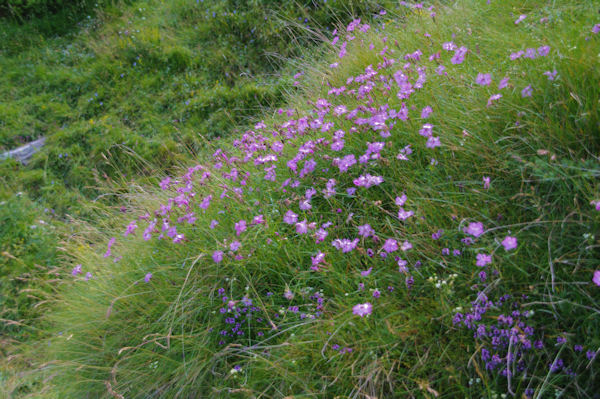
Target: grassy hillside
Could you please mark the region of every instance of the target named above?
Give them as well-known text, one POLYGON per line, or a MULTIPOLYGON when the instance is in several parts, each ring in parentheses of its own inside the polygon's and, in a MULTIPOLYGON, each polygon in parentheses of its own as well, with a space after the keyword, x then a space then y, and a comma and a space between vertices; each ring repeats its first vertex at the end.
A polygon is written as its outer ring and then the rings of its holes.
POLYGON ((311 30, 349 20, 352 14, 369 17, 381 8, 378 1, 287 2, 263 0, 249 2, 212 0, 198 1, 192 0, 90 1, 64 2, 58 0, 32 1, 9 0, 0 3, 0 16, 10 4, 11 10, 22 11, 17 17, 0 21, 0 153, 45 135, 48 143, 26 167, 13 160, 0 161, 0 214, 7 223, 0 223, 1 257, 0 335, 13 337, 19 323, 35 318, 36 312, 26 314, 39 299, 39 294, 22 303, 16 312, 12 295, 29 289, 26 283, 31 273, 48 272, 59 264, 60 239, 75 233, 71 218, 101 222, 106 216, 106 209, 127 210, 127 205, 119 198, 133 184, 155 182, 160 174, 186 163, 205 147, 208 140, 226 136, 239 129, 261 110, 281 102, 284 91, 293 89, 293 78, 281 76, 280 67, 312 46, 319 35, 311 30), (39 234, 29 228, 38 219, 50 221, 49 227, 59 232, 44 237, 45 246, 29 245, 26 236, 39 234))
POLYGON ((47 395, 59 397, 280 397, 288 395, 332 397, 487 396, 493 395, 591 397, 598 391, 595 355, 598 348, 599 289, 591 280, 597 264, 598 194, 598 72, 595 67, 598 46, 592 2, 559 5, 539 1, 481 4, 465 1, 449 8, 410 10, 408 17, 386 25, 351 25, 322 62, 306 65, 301 93, 290 98, 288 106, 252 130, 210 150, 213 155, 177 179, 163 180, 160 193, 141 190, 129 198, 138 210, 122 221, 129 228, 109 234, 101 227, 71 240, 73 269, 64 271, 66 283, 47 314, 54 328, 41 346, 48 353, 43 369, 52 385, 47 395))
POLYGON ((15 362, 30 362, 28 379, 4 384, 25 396, 54 398, 341 397, 363 398, 414 397, 599 397, 598 353, 600 349, 599 190, 600 121, 598 117, 600 29, 595 2, 461 0, 450 6, 407 7, 392 19, 385 15, 369 25, 356 20, 334 36, 301 69, 298 92, 289 94, 286 106, 267 115, 250 130, 208 143, 196 162, 178 176, 162 180, 158 188, 130 187, 127 211, 94 225, 76 221, 78 233, 67 242, 70 261, 63 266, 61 290, 44 306, 47 339, 30 345, 15 362))
POLYGON ((62 215, 80 200, 97 196, 106 181, 121 175, 152 176, 158 168, 168 170, 200 151, 208 139, 226 136, 245 124, 263 108, 279 104, 285 91, 293 88, 293 80, 278 73, 282 61, 300 55, 301 50, 318 39, 313 30, 350 20, 351 15, 371 15, 380 10, 385 1, 284 1, 258 0, 250 2, 177 0, 173 1, 142 0, 125 2, 104 1, 88 15, 66 12, 20 23, 4 20, 0 25, 0 93, 0 152, 48 135, 47 147, 25 168, 10 162, 0 163, 0 174, 9 193, 26 190, 62 215))

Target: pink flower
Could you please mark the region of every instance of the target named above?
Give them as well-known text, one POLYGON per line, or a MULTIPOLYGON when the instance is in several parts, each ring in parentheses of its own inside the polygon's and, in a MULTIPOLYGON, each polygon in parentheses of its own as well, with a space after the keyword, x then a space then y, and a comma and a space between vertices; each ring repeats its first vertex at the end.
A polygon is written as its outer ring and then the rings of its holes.
POLYGON ((428 118, 431 114, 432 112, 432 108, 429 106, 427 106, 423 108, 421 114, 421 118, 424 119, 428 118))
POLYGON ((484 189, 489 189, 490 185, 490 181, 491 181, 490 177, 486 176, 484 176, 483 179, 483 183, 484 189))
POLYGON ((365 277, 369 276, 372 270, 372 268, 371 266, 368 270, 362 271, 360 272, 361 276, 365 277))
POLYGON ((152 277, 152 273, 147 273, 144 278, 144 280, 147 284, 149 282, 152 277))
POLYGON ((594 200, 596 201, 591 201, 590 204, 594 206, 596 211, 600 211, 600 200, 594 200))
POLYGON ((527 97, 531 97, 533 92, 532 89, 531 85, 526 86, 521 92, 521 94, 523 98, 527 97))
POLYGON ((218 251, 214 251, 212 257, 214 262, 216 263, 220 263, 223 259, 223 253, 224 252, 216 250, 218 251))
POLYGON ((318 253, 316 255, 311 257, 311 261, 312 265, 311 269, 312 269, 316 271, 318 270, 318 266, 319 264, 324 262, 325 254, 320 251, 318 251, 318 253))
POLYGON ((138 226, 137 227, 136 221, 132 221, 126 228, 126 231, 124 232, 124 236, 128 236, 128 235, 133 233, 138 226))
POLYGON ((509 251, 516 248, 517 246, 517 238, 509 236, 508 236, 504 238, 504 239, 501 243, 506 251, 509 251))
POLYGON ((361 317, 369 316, 372 312, 372 304, 368 303, 360 304, 358 304, 353 307, 353 314, 357 315, 361 317))
POLYGON ((501 80, 498 86, 498 89, 502 89, 508 86, 509 77, 505 77, 505 78, 501 80))
POLYGON ((488 254, 480 253, 476 255, 476 265, 480 267, 483 267, 488 264, 492 262, 492 256, 488 254))
POLYGON ((295 224, 298 220, 298 215, 293 212, 294 211, 288 210, 284 216, 284 217, 283 221, 287 224, 295 224))
POLYGON ((467 234, 469 234, 475 237, 478 237, 483 234, 484 230, 484 225, 480 222, 471 222, 463 231, 467 234))
POLYGON ((78 274, 82 273, 82 266, 81 264, 77 264, 73 269, 71 273, 73 276, 77 276, 78 274))
POLYGON ((245 220, 240 220, 239 222, 235 223, 235 225, 234 227, 236 231, 236 235, 239 236, 247 229, 247 225, 245 220))
POLYGON ((555 69, 552 71, 547 71, 542 74, 546 76, 547 76, 548 80, 551 81, 555 80, 557 75, 557 70, 555 69))
POLYGON ((117 238, 113 237, 109 240, 107 247, 107 250, 104 256, 106 258, 110 256, 111 256, 111 248, 115 242, 117 238))
POLYGON ((406 211, 402 208, 400 208, 400 209, 398 212, 398 219, 403 220, 403 221, 408 219, 409 218, 414 215, 414 213, 411 209, 411 211, 406 211))
POLYGON ((487 106, 488 107, 492 106, 494 101, 496 101, 503 97, 502 96, 502 95, 498 93, 493 95, 488 99, 487 106))
POLYGON ((306 234, 308 231, 308 224, 306 219, 305 219, 301 222, 296 223, 295 227, 298 234, 306 234))
POLYGON ((517 19, 516 21, 515 19, 515 25, 518 24, 524 20, 527 16, 528 15, 522 14, 524 15, 520 15, 517 19))
POLYGON ((238 240, 231 242, 230 246, 230 250, 234 252, 238 250, 241 246, 241 244, 238 240))
POLYGON ((441 143, 439 137, 433 136, 428 138, 426 145, 427 148, 435 148, 441 145, 441 143))
POLYGON ((600 286, 600 270, 596 270, 593 275, 592 281, 598 286, 600 286))
POLYGON ((487 86, 491 84, 491 75, 489 74, 480 73, 477 75, 476 82, 477 84, 487 86))
POLYGON ((389 253, 398 250, 398 245, 396 240, 394 239, 387 239, 382 248, 384 251, 389 253))

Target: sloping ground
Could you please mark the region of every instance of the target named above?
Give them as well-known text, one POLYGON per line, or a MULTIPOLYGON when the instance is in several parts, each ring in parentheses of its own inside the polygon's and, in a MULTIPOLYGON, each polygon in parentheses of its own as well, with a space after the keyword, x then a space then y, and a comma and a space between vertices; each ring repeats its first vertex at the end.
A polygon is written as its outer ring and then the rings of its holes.
POLYGON ((70 242, 73 265, 64 273, 65 283, 46 313, 53 328, 30 356, 46 355, 38 378, 47 378, 46 397, 184 397, 498 397, 597 397, 600 387, 596 354, 600 347, 600 300, 598 187, 600 139, 598 112, 600 70, 596 68, 600 42, 594 2, 499 1, 483 2, 464 0, 449 8, 407 8, 408 17, 370 27, 357 21, 333 38, 333 48, 323 62, 307 65, 299 80, 303 94, 290 98, 288 106, 220 148, 178 178, 164 179, 159 190, 130 196, 139 213, 125 215, 125 230, 111 233, 82 226, 82 234, 70 242))
MULTIPOLYGON (((293 90, 291 78, 281 79, 280 68, 284 60, 300 56, 303 47, 311 47, 317 38, 314 31, 341 21, 349 22, 352 15, 371 15, 379 11, 386 0, 314 2, 310 0, 294 1, 255 0, 249 3, 235 0, 184 0, 164 1, 154 0, 116 1, 97 1, 95 11, 67 12, 17 23, 2 19, 0 25, 0 92, 0 152, 11 150, 43 136, 47 137, 46 147, 26 166, 0 160, 0 183, 7 190, 0 190, 0 197, 5 198, 7 193, 24 191, 58 213, 74 215, 79 202, 102 194, 102 186, 125 176, 151 176, 158 170, 173 169, 203 149, 207 140, 232 134, 263 108, 281 104, 285 91, 293 90)), ((27 2, 34 9, 42 9, 44 1, 27 2)))

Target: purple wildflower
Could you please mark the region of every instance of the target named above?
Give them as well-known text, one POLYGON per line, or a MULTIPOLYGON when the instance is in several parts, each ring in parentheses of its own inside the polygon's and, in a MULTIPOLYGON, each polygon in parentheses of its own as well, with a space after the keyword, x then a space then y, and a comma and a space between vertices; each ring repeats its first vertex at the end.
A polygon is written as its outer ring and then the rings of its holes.
POLYGON ((550 47, 546 45, 544 46, 542 46, 537 49, 539 55, 542 56, 546 56, 548 55, 550 51, 550 47))
POLYGON ((144 280, 147 284, 149 282, 152 277, 152 273, 147 273, 144 278, 144 280))
POLYGON ((382 248, 384 251, 389 253, 398 250, 398 245, 396 240, 389 238, 391 239, 387 239, 382 248))
POLYGON ((484 225, 480 222, 471 222, 467 227, 463 229, 464 232, 475 237, 478 237, 483 234, 484 230, 484 225))
POLYGON ((477 84, 487 86, 491 84, 491 74, 487 73, 488 74, 480 73, 477 75, 476 82, 477 84))
POLYGON ((117 238, 113 237, 109 240, 107 247, 107 250, 104 256, 106 258, 110 256, 111 256, 111 248, 115 242, 117 238))
POLYGON ((452 56, 451 63, 454 64, 461 64, 464 60, 468 50, 465 46, 458 48, 455 52, 453 58, 452 56))
POLYGON ((424 119, 428 118, 431 114, 433 112, 431 107, 429 106, 427 106, 423 108, 421 112, 421 118, 424 119))
POLYGON ((483 183, 484 189, 489 189, 491 180, 489 176, 484 176, 483 179, 483 183))
POLYGON ((492 262, 492 256, 488 254, 480 253, 476 255, 476 265, 480 267, 483 267, 492 262))
POLYGON ((365 277, 369 276, 372 270, 372 268, 371 266, 368 270, 362 271, 360 272, 361 276, 365 277))
POLYGON ((502 96, 502 95, 498 93, 491 96, 490 96, 487 102, 487 107, 489 107, 493 105, 493 102, 498 100, 503 97, 502 96))
POLYGON ((521 92, 521 96, 524 98, 527 97, 531 97, 533 92, 532 89, 531 85, 526 86, 521 92))
POLYGON ((224 255, 222 251, 216 250, 215 252, 214 250, 212 257, 214 262, 216 263, 220 263, 223 259, 223 255, 224 255))
POLYGON ((509 78, 510 77, 505 77, 499 82, 498 89, 502 89, 508 86, 509 78))
POLYGON ((595 284, 600 287, 600 270, 595 270, 593 276, 592 280, 594 284, 595 284))
POLYGON ((77 264, 73 269, 71 273, 73 276, 77 276, 78 274, 82 273, 82 266, 81 264, 77 264))
POLYGON ((369 316, 372 312, 372 304, 368 303, 360 304, 358 304, 353 307, 353 314, 357 315, 361 317, 369 316))
POLYGON ((557 70, 555 69, 552 71, 547 71, 542 74, 546 76, 547 76, 548 80, 551 81, 555 80, 557 76, 557 70))
POLYGON ((517 238, 509 236, 506 236, 502 242, 501 243, 506 251, 509 251, 516 248, 517 246, 517 238))
POLYGON ((293 212, 294 211, 288 210, 284 216, 284 217, 283 221, 287 224, 295 224, 298 220, 298 215, 293 212))
POLYGON ((240 220, 239 222, 235 223, 235 225, 234 227, 236 231, 236 235, 239 236, 247 229, 247 225, 245 220, 240 220))
POLYGON ((520 15, 514 23, 516 24, 514 25, 516 25, 523 21, 527 16, 528 15, 522 14, 524 15, 520 15))

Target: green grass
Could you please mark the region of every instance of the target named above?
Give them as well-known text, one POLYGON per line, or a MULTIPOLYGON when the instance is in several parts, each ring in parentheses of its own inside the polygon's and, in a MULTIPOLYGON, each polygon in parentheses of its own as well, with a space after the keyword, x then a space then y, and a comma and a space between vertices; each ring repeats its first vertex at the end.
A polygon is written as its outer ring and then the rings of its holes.
POLYGON ((128 176, 153 175, 157 169, 170 170, 201 151, 209 139, 226 136, 241 128, 262 109, 280 104, 292 82, 289 77, 282 78, 278 71, 283 61, 300 55, 303 48, 318 40, 311 30, 329 27, 340 21, 347 22, 352 14, 368 16, 380 9, 377 1, 284 2, 264 0, 250 2, 179 0, 175 1, 142 0, 133 2, 103 2, 88 15, 65 12, 20 23, 5 20, 0 23, 0 70, 4 71, 0 79, 0 152, 43 136, 48 136, 47 145, 26 168, 0 162, 0 173, 11 192, 26 191, 61 214, 84 199, 96 198, 106 180, 124 174, 128 176), (56 194, 57 190, 69 190, 74 198, 56 194), (36 175, 35 185, 30 183, 31 174, 36 175))
MULTIPOLYGON (((10 229, 28 229, 34 214, 12 214, 13 208, 6 204, 21 203, 16 193, 23 193, 35 203, 28 210, 36 209, 40 219, 47 213, 54 215, 52 226, 60 232, 47 238, 47 247, 60 247, 59 237, 68 237, 73 232, 68 221, 72 218, 90 221, 102 218, 107 207, 119 208, 126 206, 115 193, 127 192, 129 185, 154 183, 157 175, 186 163, 205 148, 209 139, 226 136, 239 129, 260 110, 280 103, 286 90, 291 89, 291 78, 279 74, 284 60, 298 56, 317 39, 308 26, 318 27, 349 20, 352 12, 367 15, 378 9, 377 2, 335 1, 325 4, 261 0, 252 2, 206 0, 200 3, 193 0, 161 1, 157 0, 76 2, 62 8, 60 1, 11 1, 11 5, 21 4, 24 15, 0 19, 0 136, 0 153, 43 136, 47 137, 46 145, 26 167, 11 159, 0 161, 0 201, 0 212, 11 216, 4 235, 7 248, 19 236, 10 229)), ((53 261, 32 249, 3 267, 4 289, 17 290, 8 283, 24 271, 15 264, 26 265, 27 270, 35 270, 34 262, 59 264, 58 251, 53 251, 53 261)), ((2 301, 1 313, 10 321, 11 308, 2 301)), ((0 15, 6 4, 0 3, 0 15)))
MULTIPOLYGON (((386 22, 385 33, 358 33, 342 61, 327 43, 305 62, 301 90, 286 97, 294 118, 311 114, 319 97, 352 109, 365 102, 351 96, 329 97, 326 92, 383 60, 367 47, 372 41, 379 52, 384 34, 394 59, 421 48, 428 71, 426 84, 409 99, 410 120, 396 123, 388 140, 363 125, 350 134, 351 121, 326 115, 336 125, 327 134, 316 130, 287 141, 278 162, 276 183, 264 180, 263 166, 239 162, 224 167, 247 175, 243 197, 220 198, 223 188, 240 186, 224 178, 210 156, 219 148, 244 158, 234 146, 241 133, 206 143, 197 160, 213 173, 207 184, 200 184, 200 171, 193 177, 195 224, 177 227, 185 236, 183 243, 142 238, 143 221, 135 234, 123 237, 124 226, 146 212, 151 213, 178 193, 134 185, 119 197, 129 212, 110 214, 93 225, 79 220, 66 246, 69 262, 63 263, 61 290, 43 308, 49 326, 45 340, 25 346, 14 362, 31 362, 29 379, 5 384, 26 397, 70 398, 323 397, 500 397, 501 393, 521 397, 532 387, 535 397, 593 397, 599 390, 597 360, 587 360, 584 352, 600 349, 600 288, 591 282, 593 271, 598 268, 600 215, 589 202, 598 200, 600 136, 598 105, 600 98, 598 60, 600 37, 589 32, 596 22, 594 2, 511 1, 484 3, 464 0, 447 7, 438 5, 434 19, 425 11, 408 12, 386 22), (491 308, 481 322, 494 326, 501 313, 534 310, 527 322, 546 346, 526 354, 527 377, 516 375, 509 379, 485 369, 481 348, 491 348, 488 340, 474 340, 472 331, 452 321, 457 312, 466 313, 482 289, 493 302, 506 294, 513 296, 504 307, 491 308), (346 131, 344 150, 338 153, 325 147, 314 155, 318 167, 295 187, 279 188, 286 178, 296 178, 285 165, 307 140, 328 139, 337 128, 346 131), (222 338, 218 332, 226 326, 218 289, 223 287, 229 300, 252 299, 262 321, 250 319, 242 336, 222 338), (409 290, 393 259, 366 256, 367 249, 378 251, 387 238, 410 241, 414 248, 403 254, 415 283, 409 290), (364 153, 368 142, 387 141, 381 158, 339 174, 331 161, 332 157, 364 153), (312 234, 302 235, 281 219, 290 208, 312 223, 332 222, 326 242, 317 245, 312 234), (425 60, 449 39, 470 50, 463 65, 451 65, 449 54, 441 50, 448 77, 434 74, 435 62, 425 60), (369 222, 381 241, 361 240, 357 250, 344 254, 330 246, 334 238, 355 238, 358 226, 369 222), (418 115, 427 104, 435 111, 429 119, 443 146, 427 150, 418 115), (384 177, 383 184, 346 195, 354 179, 365 173, 384 177), (510 52, 549 44, 549 56, 509 61, 510 52), (463 245, 463 228, 472 221, 481 221, 488 230, 471 245, 463 245), (474 256, 479 253, 493 253, 486 287, 480 281, 474 256), (267 221, 236 237, 234 223, 262 214, 267 221), (399 222, 394 197, 407 193, 406 209, 416 213, 409 221, 399 222), (310 210, 298 211, 298 202, 310 186, 318 189, 310 210), (548 365, 558 357, 578 375, 549 372, 548 365), (327 254, 323 272, 310 271, 311 258, 320 250, 327 254), (354 304, 372 302, 373 314, 365 319, 352 314, 354 304), (320 192, 329 178, 337 179, 338 194, 325 199, 320 192), (241 240, 243 259, 236 261, 226 247, 233 239, 241 240), (500 244, 505 235, 517 236, 520 245, 513 251, 505 251, 500 244), (69 275, 75 263, 94 276, 88 281, 69 275), (492 87, 474 84, 479 72, 492 73, 492 87), (107 240, 117 237, 113 252, 123 259, 104 258, 107 240), (409 143, 414 151, 407 162, 396 160, 396 154, 409 143), (198 209, 199 198, 213 195, 212 205, 205 211, 198 209), (503 96, 494 106, 486 107, 489 96, 500 91, 503 96), (509 87, 499 91, 496 84, 505 76, 511 77, 509 87), (541 73, 557 69, 559 78, 551 82, 541 73), (212 261, 214 250, 226 251, 222 263, 212 261), (460 249, 461 256, 441 255, 443 248, 460 249), (322 313, 315 307, 315 292, 324 298, 322 313), (521 89, 531 84, 534 96, 522 98, 521 89), (333 345, 352 348, 352 353, 340 354, 333 345), (439 228, 445 231, 440 241, 430 238, 439 228), (491 188, 483 188, 482 177, 490 176, 491 188), (513 24, 520 13, 529 16, 518 25, 513 24), (280 311, 298 305, 300 313, 280 311), (559 335, 567 338, 567 344, 556 345, 559 335), (326 67, 335 60, 341 63, 335 70, 326 67), (208 227, 212 219, 220 221, 216 229, 208 227), (379 299, 371 296, 374 289, 382 291, 379 299), (575 352, 574 345, 583 345, 584 353, 575 352), (359 272, 373 266, 367 278, 359 272), (283 297, 289 289, 294 299, 283 297)), ((372 91, 373 105, 400 109, 395 89, 388 93, 378 88, 372 91)), ((263 134, 267 136, 289 118, 272 111, 263 134)), ((392 75, 404 61, 378 73, 392 75)), ((172 220, 186 213, 177 209, 172 220)))

